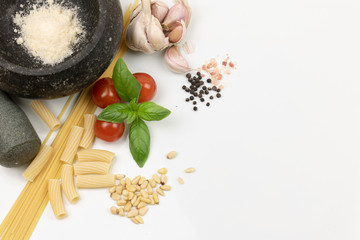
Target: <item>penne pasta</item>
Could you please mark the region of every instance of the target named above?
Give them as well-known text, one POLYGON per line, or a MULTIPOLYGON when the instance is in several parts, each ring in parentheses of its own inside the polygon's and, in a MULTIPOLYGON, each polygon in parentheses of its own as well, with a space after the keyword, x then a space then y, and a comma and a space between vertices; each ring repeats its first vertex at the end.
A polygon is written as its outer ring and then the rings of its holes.
POLYGON ((70 133, 67 140, 65 148, 60 158, 60 160, 66 163, 71 164, 73 163, 75 156, 79 146, 80 141, 82 137, 84 130, 84 128, 77 126, 72 126, 70 133))
POLYGON ((73 166, 72 166, 68 164, 63 164, 62 169, 61 175, 62 189, 66 197, 70 203, 74 203, 78 201, 80 197, 76 190, 74 183, 74 175, 73 166))
POLYGON ((109 170, 111 165, 109 163, 101 162, 81 162, 73 165, 75 175, 97 174, 103 175, 108 174, 109 170))
POLYGON ((60 127, 61 123, 60 122, 49 109, 44 103, 39 100, 33 100, 30 104, 30 105, 33 109, 40 117, 46 124, 51 130, 56 130, 60 127))
POLYGON ((78 175, 76 179, 76 187, 79 188, 102 188, 111 187, 115 185, 116 183, 115 175, 110 174, 108 175, 78 175))
POLYGON ((34 180, 38 175, 44 167, 49 160, 52 155, 53 149, 53 147, 46 145, 42 145, 39 152, 35 158, 24 172, 23 174, 24 178, 31 182, 35 181, 34 180))
POLYGON ((95 138, 94 125, 96 118, 97 117, 93 114, 85 114, 84 117, 84 133, 82 139, 80 143, 80 147, 86 149, 88 149, 92 144, 95 138))
POLYGON ((62 198, 60 180, 56 179, 49 179, 48 182, 48 191, 50 203, 54 213, 56 217, 60 219, 65 217, 67 215, 65 209, 62 198))
POLYGON ((84 150, 77 152, 77 157, 79 162, 94 162, 98 161, 102 162, 111 163, 115 155, 114 153, 106 150, 94 149, 87 149, 89 150, 84 150))

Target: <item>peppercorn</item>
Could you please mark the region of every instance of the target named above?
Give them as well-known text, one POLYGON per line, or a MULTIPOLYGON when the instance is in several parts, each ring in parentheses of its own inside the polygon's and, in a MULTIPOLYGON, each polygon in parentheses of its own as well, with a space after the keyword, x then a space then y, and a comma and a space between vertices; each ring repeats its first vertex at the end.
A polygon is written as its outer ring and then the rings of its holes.
POLYGON ((189 73, 187 73, 186 76, 187 78, 191 78, 191 74, 189 73))
POLYGON ((201 80, 202 78, 202 76, 198 76, 198 79, 201 80))
POLYGON ((207 90, 205 90, 205 94, 208 95, 209 93, 209 91, 207 90))
POLYGON ((197 74, 197 76, 201 77, 201 73, 199 72, 195 73, 197 74))
POLYGON ((220 98, 221 96, 220 92, 219 94, 218 92, 216 95, 217 98, 220 98))
POLYGON ((204 81, 200 81, 200 85, 204 85, 204 81))
POLYGON ((217 91, 217 87, 215 85, 214 87, 213 85, 212 90, 217 91))
POLYGON ((205 86, 203 86, 202 89, 205 90, 208 88, 205 86))
POLYGON ((213 89, 210 87, 208 87, 209 92, 211 90, 213 89))
POLYGON ((196 83, 196 87, 200 87, 200 83, 196 83))
POLYGON ((184 86, 183 84, 182 89, 184 89, 185 91, 186 87, 185 84, 184 86))
POLYGON ((201 97, 204 95, 200 94, 198 96, 199 98, 203 98, 201 97))
POLYGON ((190 96, 190 100, 194 100, 194 97, 192 96, 190 96))
POLYGON ((190 92, 190 89, 188 88, 185 89, 186 92, 190 92))
POLYGON ((212 101, 214 97, 212 96, 209 97, 212 101))
POLYGON ((208 80, 207 78, 207 83, 211 83, 212 82, 210 78, 208 80))
POLYGON ((195 91, 192 89, 190 90, 190 94, 194 94, 195 91))
POLYGON ((196 106, 192 109, 195 111, 199 110, 198 109, 196 106))
POLYGON ((200 90, 199 93, 202 94, 205 92, 202 90, 200 90))
POLYGON ((199 93, 195 92, 192 94, 197 97, 199 95, 197 94, 199 93))
POLYGON ((217 92, 221 92, 221 89, 217 89, 217 92))
POLYGON ((203 102, 206 100, 204 98, 200 98, 200 101, 203 102))
POLYGON ((188 98, 186 98, 186 102, 189 102, 191 100, 188 98))
POLYGON ((208 108, 210 106, 210 102, 207 102, 206 105, 208 108))
POLYGON ((195 101, 193 101, 193 105, 196 105, 198 103, 195 101))

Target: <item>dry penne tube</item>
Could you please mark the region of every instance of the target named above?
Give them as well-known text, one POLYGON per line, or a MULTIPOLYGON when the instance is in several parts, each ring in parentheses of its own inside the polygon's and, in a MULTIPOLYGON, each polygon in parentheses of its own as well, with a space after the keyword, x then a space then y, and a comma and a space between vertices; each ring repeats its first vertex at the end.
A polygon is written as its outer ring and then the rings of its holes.
POLYGON ((103 162, 80 162, 73 165, 75 175, 98 174, 103 175, 108 174, 111 164, 103 162))
POLYGON ((52 155, 53 149, 53 147, 46 145, 42 145, 39 152, 35 158, 32 162, 24 172, 23 174, 24 178, 31 182, 35 181, 34 180, 38 175, 44 167, 52 155))
POLYGON ((97 161, 111 163, 115 155, 115 153, 106 150, 96 149, 88 149, 86 150, 82 150, 78 152, 77 153, 77 157, 79 162, 92 162, 97 161))
POLYGON ((73 168, 71 165, 67 164, 63 164, 62 168, 61 177, 62 189, 65 195, 70 203, 74 203, 78 201, 80 197, 76 190, 74 182, 74 173, 73 168))
POLYGON ((44 103, 39 100, 33 100, 30 104, 30 105, 33 109, 40 117, 46 124, 51 130, 56 130, 60 127, 61 123, 60 122, 55 116, 44 103))
POLYGON ((49 179, 48 182, 48 191, 50 203, 53 210, 55 216, 60 219, 66 216, 67 215, 65 209, 63 202, 61 191, 61 185, 60 180, 56 179, 49 179))
POLYGON ((72 126, 71 130, 68 137, 65 148, 60 158, 60 160, 66 163, 71 164, 73 163, 78 147, 84 131, 84 128, 77 126, 72 126))
POLYGON ((79 188, 104 188, 111 187, 115 186, 116 182, 115 175, 110 174, 108 175, 78 175, 76 178, 76 187, 79 188))
POLYGON ((80 143, 80 147, 86 149, 88 149, 92 144, 95 138, 94 125, 96 118, 97 117, 93 114, 85 114, 84 117, 84 133, 82 139, 80 143))

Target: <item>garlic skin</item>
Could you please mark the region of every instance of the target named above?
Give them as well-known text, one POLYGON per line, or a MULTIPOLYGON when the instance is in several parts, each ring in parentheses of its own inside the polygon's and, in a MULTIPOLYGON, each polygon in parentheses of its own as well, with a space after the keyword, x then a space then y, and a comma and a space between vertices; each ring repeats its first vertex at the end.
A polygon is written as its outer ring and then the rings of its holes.
POLYGON ((169 45, 169 41, 163 32, 162 26, 158 19, 153 16, 151 12, 151 4, 150 0, 142 0, 141 8, 137 7, 132 14, 130 18, 131 20, 128 27, 126 31, 125 40, 128 47, 132 50, 137 51, 141 51, 147 54, 149 54, 165 49, 169 45))
POLYGON ((163 2, 161 1, 156 1, 151 3, 151 12, 154 17, 158 19, 160 23, 162 23, 166 16, 169 10, 168 6, 163 2))
POLYGON ((180 50, 178 46, 174 45, 166 50, 165 54, 164 59, 167 65, 170 69, 171 70, 176 73, 183 73, 188 72, 192 70, 193 69, 189 67, 188 63, 182 55, 181 56, 180 50))
POLYGON ((162 24, 165 31, 170 31, 174 30, 177 26, 181 25, 181 21, 184 21, 186 28, 187 28, 189 24, 191 19, 192 11, 187 1, 188 0, 175 0, 175 5, 170 8, 162 24))

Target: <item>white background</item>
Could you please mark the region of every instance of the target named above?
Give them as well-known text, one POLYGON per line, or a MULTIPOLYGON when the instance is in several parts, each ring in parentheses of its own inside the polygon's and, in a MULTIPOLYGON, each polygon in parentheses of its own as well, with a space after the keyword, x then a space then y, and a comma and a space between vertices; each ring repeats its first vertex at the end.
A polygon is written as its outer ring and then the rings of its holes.
MULTIPOLYGON (((131 158, 126 138, 109 145, 97 139, 94 148, 103 148, 116 152, 116 160, 111 171, 115 173, 124 173, 131 177, 141 174, 148 177, 161 167, 168 167, 169 184, 174 188, 161 201, 159 206, 151 207, 144 219, 145 225, 135 225, 129 219, 109 214, 109 208, 114 205, 106 189, 94 190, 79 190, 82 199, 73 206, 66 202, 67 219, 56 220, 48 205, 32 237, 36 240, 59 239, 162 239, 182 240, 215 239, 277 240, 351 240, 360 239, 359 229, 360 137, 360 5, 358 1, 342 0, 309 0, 295 1, 283 0, 221 1, 211 0, 205 1, 189 0, 193 10, 193 18, 187 38, 196 41, 196 52, 188 58, 195 68, 211 57, 221 57, 228 53, 237 64, 237 71, 224 81, 223 97, 213 101, 211 108, 201 107, 198 112, 193 112, 190 104, 183 101, 187 96, 180 87, 187 82, 184 76, 171 73, 162 60, 162 54, 146 55, 128 52, 124 58, 133 72, 147 72, 156 78, 158 85, 158 93, 154 101, 172 110, 171 116, 165 120, 149 124, 152 139, 150 156, 144 168, 140 170, 131 158), (179 152, 174 160, 167 160, 165 156, 171 149, 179 152), (186 174, 182 171, 189 166, 196 167, 196 173, 186 174), (181 186, 175 179, 181 175, 186 183, 181 186)), ((16 169, 0 168, 0 219, 4 218, 25 184, 21 175, 24 168, 16 169)), ((17 100, 25 110, 42 139, 47 135, 47 128, 30 109, 28 100, 17 100)), ((45 101, 57 115, 66 99, 45 101)), ((124 0, 121 4, 124 10, 132 0, 124 0)))

